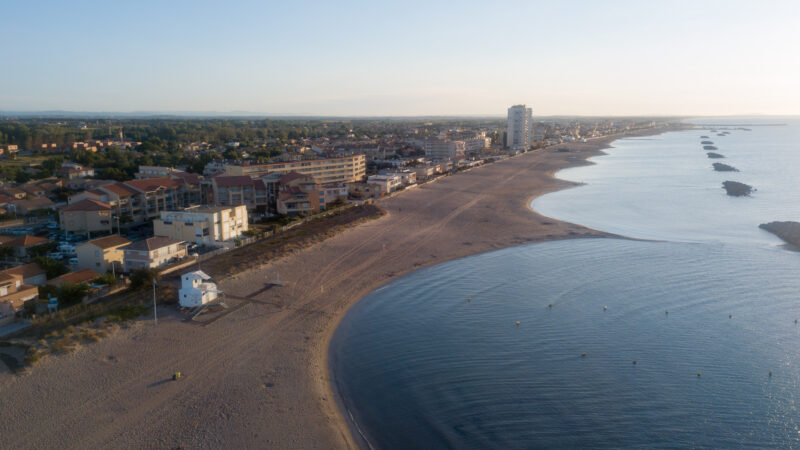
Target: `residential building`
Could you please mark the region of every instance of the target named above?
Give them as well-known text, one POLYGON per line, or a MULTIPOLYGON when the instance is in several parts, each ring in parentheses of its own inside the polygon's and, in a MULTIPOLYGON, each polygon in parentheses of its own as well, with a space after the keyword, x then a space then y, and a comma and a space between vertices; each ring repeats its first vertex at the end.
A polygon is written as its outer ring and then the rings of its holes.
POLYGON ((181 287, 178 294, 180 306, 190 308, 204 305, 218 298, 218 290, 216 284, 210 281, 211 278, 205 272, 198 270, 181 275, 181 287))
POLYGON ((22 277, 22 284, 27 285, 38 286, 44 284, 46 281, 46 271, 37 264, 35 262, 14 267, 0 271, 0 274, 18 275, 22 277))
POLYGON ((24 284, 23 279, 23 275, 18 274, 0 273, 0 326, 13 322, 18 314, 22 312, 25 302, 38 299, 38 288, 35 286, 24 284))
POLYGON ((104 231, 108 232, 112 231, 112 208, 110 204, 89 198, 62 207, 59 211, 59 219, 61 230, 69 232, 84 233, 99 232, 104 231))
POLYGON ((114 234, 80 243, 76 246, 76 250, 78 262, 77 269, 91 269, 97 272, 102 273, 110 272, 115 273, 120 273, 123 271, 124 257, 124 253, 123 249, 131 243, 131 241, 117 234, 114 234))
POLYGON ((442 160, 454 158, 458 156, 463 156, 465 152, 465 145, 464 141, 454 141, 438 139, 427 140, 424 145, 426 157, 435 160, 442 160))
POLYGON ((101 275, 99 273, 91 269, 83 269, 64 274, 60 276, 47 281, 45 285, 60 287, 65 284, 85 284, 89 285, 101 275))
POLYGON ((187 201, 186 184, 182 181, 169 178, 148 178, 144 179, 126 181, 123 185, 138 191, 138 195, 133 197, 131 212, 134 222, 143 222, 158 217, 161 211, 167 211, 188 206, 187 201))
POLYGON ((414 168, 417 180, 422 181, 432 178, 437 174, 435 166, 430 166, 424 165, 426 166, 418 166, 414 168))
POLYGON ((216 245, 242 236, 244 232, 248 230, 248 215, 246 205, 225 207, 220 206, 208 207, 195 207, 187 208, 181 211, 162 211, 160 218, 153 220, 154 232, 155 236, 164 236, 178 241, 193 242, 199 245, 216 245))
POLYGON ((380 174, 391 175, 395 175, 399 177, 403 185, 407 185, 416 184, 417 172, 409 169, 396 169, 394 170, 389 170, 381 171, 380 174))
POLYGON ((244 205, 249 210, 263 213, 267 211, 270 202, 268 186, 260 179, 242 175, 235 176, 227 175, 217 175, 203 181, 202 185, 204 190, 203 196, 206 200, 206 203, 218 206, 233 206, 244 205))
POLYGON ((289 215, 312 214, 325 208, 325 193, 316 182, 313 176, 296 172, 291 172, 281 177, 279 182, 280 190, 277 200, 277 213, 285 215, 289 215))
POLYGON ((376 175, 370 176, 367 180, 367 184, 377 186, 380 190, 381 194, 385 195, 395 191, 401 186, 403 185, 401 177, 394 174, 388 174, 384 175, 376 175))
POLYGON ((123 249, 124 253, 124 271, 129 272, 132 270, 144 268, 156 268, 177 260, 184 258, 187 254, 186 246, 182 245, 183 241, 173 239, 165 237, 157 236, 132 243, 123 249))
POLYGON ((284 173, 295 172, 313 176, 317 183, 325 184, 342 182, 346 183, 359 181, 363 180, 366 174, 366 157, 362 154, 336 158, 304 160, 264 164, 225 164, 225 175, 260 177, 272 173, 284 173))
POLYGON ((134 175, 136 179, 155 178, 160 178, 169 177, 174 173, 181 171, 171 167, 155 166, 139 166, 138 172, 134 175))
POLYGON ((45 197, 34 197, 29 199, 12 201, 8 204, 7 209, 11 212, 22 215, 26 215, 41 210, 51 210, 56 208, 56 205, 49 199, 45 197))
POLYGON ((60 168, 56 172, 56 176, 68 179, 68 180, 91 177, 95 175, 95 172, 93 168, 88 167, 72 162, 64 162, 60 168))
POLYGON ((12 239, 4 243, 3 245, 13 248, 14 255, 19 258, 24 258, 28 256, 28 251, 30 248, 45 244, 52 242, 51 240, 47 238, 28 235, 23 235, 23 236, 12 239))
POLYGON ((507 143, 507 147, 512 150, 525 152, 529 150, 531 146, 533 133, 533 128, 532 109, 522 105, 516 105, 508 108, 507 143))

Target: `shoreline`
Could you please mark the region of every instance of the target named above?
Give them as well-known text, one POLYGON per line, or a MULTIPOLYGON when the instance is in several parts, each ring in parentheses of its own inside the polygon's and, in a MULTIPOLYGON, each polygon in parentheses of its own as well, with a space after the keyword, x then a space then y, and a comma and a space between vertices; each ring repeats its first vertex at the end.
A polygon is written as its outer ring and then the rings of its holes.
POLYGON ((0 424, 0 430, 8 447, 137 447, 352 448, 360 445, 336 388, 329 360, 330 340, 350 307, 382 285, 414 270, 471 255, 522 244, 572 238, 618 236, 542 216, 529 208, 531 198, 579 184, 553 177, 561 169, 582 165, 620 138, 652 135, 685 128, 655 129, 544 148, 438 180, 376 202, 388 214, 338 234, 322 242, 218 281, 218 285, 230 296, 249 299, 241 308, 208 326, 187 323, 172 309, 160 307, 158 327, 147 318, 140 318, 106 340, 83 347, 75 353, 45 360, 21 377, 0 376, 0 389, 15 393, 0 399, 0 411, 21 411, 0 424), (265 291, 264 282, 274 279, 278 273, 285 286, 265 291), (177 370, 185 375, 180 382, 165 381, 177 370), (35 430, 24 424, 39 423, 35 430), (565 146, 570 152, 556 151, 565 146))
MULTIPOLYGON (((550 218, 541 214, 532 208, 532 203, 536 198, 561 190, 581 186, 585 184, 557 178, 555 174, 566 169, 596 164, 588 159, 607 154, 603 150, 611 148, 613 143, 620 139, 660 135, 667 132, 684 130, 688 128, 665 129, 661 127, 635 133, 602 137, 582 144, 589 144, 594 148, 583 150, 580 157, 569 164, 545 172, 545 177, 550 179, 554 185, 551 189, 529 195, 525 201, 525 208, 530 212, 545 219, 550 218), (566 184, 558 187, 557 184, 566 184)), ((325 358, 330 379, 328 384, 339 408, 341 418, 345 423, 350 435, 350 440, 359 448, 373 449, 365 431, 361 429, 352 411, 346 404, 347 392, 335 376, 337 362, 330 355, 330 344, 335 333, 344 317, 350 309, 363 299, 362 297, 352 303, 348 309, 338 317, 332 333, 327 337, 328 347, 325 358)), ((487 251, 493 251, 522 245, 559 240, 589 238, 605 238, 639 240, 639 239, 602 231, 576 224, 580 227, 599 234, 595 236, 576 236, 572 235, 546 238, 494 249, 487 251)), ((403 276, 424 268, 431 267, 453 260, 440 261, 429 266, 419 267, 389 280, 374 289, 380 289, 403 276)), ((574 145, 578 143, 552 145, 529 153, 548 151, 552 152, 558 148, 568 147, 572 151, 574 145)), ((486 252, 477 252, 454 259, 458 259, 477 255, 486 252)), ((558 222, 562 221, 552 218, 558 222)))

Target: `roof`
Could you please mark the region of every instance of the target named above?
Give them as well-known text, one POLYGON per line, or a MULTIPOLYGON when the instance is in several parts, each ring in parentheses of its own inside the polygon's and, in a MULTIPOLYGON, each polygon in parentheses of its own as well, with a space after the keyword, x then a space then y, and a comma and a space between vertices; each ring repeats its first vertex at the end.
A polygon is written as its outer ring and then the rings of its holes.
POLYGON ((132 242, 130 240, 121 236, 117 234, 107 236, 91 240, 90 240, 80 245, 91 244, 102 249, 106 249, 130 244, 132 242))
POLYGON ((99 188, 106 190, 115 194, 119 196, 130 196, 138 194, 139 192, 121 183, 111 183, 99 186, 99 188))
POLYGON ((85 199, 80 201, 61 208, 61 211, 101 211, 110 210, 111 206, 109 204, 92 199, 85 199))
POLYGON ((27 278, 38 275, 45 274, 45 270, 41 268, 38 264, 34 263, 22 265, 4 270, 0 273, 5 274, 13 274, 22 276, 23 278, 27 278))
POLYGON ((5 244, 17 238, 15 238, 15 237, 4 235, 0 235, 0 244, 5 244))
POLYGON ((0 285, 3 285, 8 283, 15 282, 16 278, 8 273, 0 272, 0 285))
POLYGON ((184 242, 186 241, 177 240, 166 237, 157 236, 135 242, 126 247, 125 250, 151 251, 157 249, 184 242))
POLYGON ((191 173, 180 171, 174 172, 170 174, 173 179, 177 178, 182 180, 186 183, 191 185, 195 185, 199 183, 201 178, 200 174, 191 173))
POLYGON ((86 283, 91 281, 100 276, 100 274, 91 269, 84 269, 73 272, 70 272, 49 280, 46 284, 58 285, 56 286, 66 283, 86 283))
POLYGON ((4 244, 13 247, 28 247, 47 243, 52 242, 50 239, 46 238, 28 235, 22 236, 7 242, 4 244))
POLYGON ((56 205, 49 199, 45 197, 40 197, 24 200, 19 200, 12 202, 19 208, 21 207, 29 210, 34 209, 50 208, 56 205))
POLYGON ((183 183, 170 178, 149 178, 147 179, 131 180, 123 182, 125 185, 145 192, 154 191, 160 188, 172 189, 179 188, 183 183))
POLYGON ((191 276, 194 278, 199 278, 203 280, 210 280, 211 278, 210 276, 201 270, 197 270, 197 271, 190 272, 186 274, 191 276))
POLYGON ((10 202, 14 200, 14 198, 10 196, 4 194, 0 194, 0 204, 5 204, 10 202))
POLYGON ((280 182, 281 184, 285 184, 298 179, 309 178, 313 179, 313 177, 309 175, 305 175, 297 172, 296 171, 292 171, 292 172, 287 173, 280 178, 280 182))
POLYGON ((214 176, 213 179, 215 184, 219 187, 249 186, 254 186, 254 180, 250 177, 245 175, 241 176, 225 175, 214 176))

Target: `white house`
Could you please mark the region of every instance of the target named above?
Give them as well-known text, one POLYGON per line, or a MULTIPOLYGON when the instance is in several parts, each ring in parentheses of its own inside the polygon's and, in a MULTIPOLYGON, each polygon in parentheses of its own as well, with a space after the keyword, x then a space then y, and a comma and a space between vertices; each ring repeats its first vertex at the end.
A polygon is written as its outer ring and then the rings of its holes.
POLYGON ((181 275, 182 284, 179 293, 179 304, 183 307, 195 307, 204 305, 214 300, 218 297, 218 292, 216 284, 210 281, 210 276, 200 270, 191 272, 181 275))

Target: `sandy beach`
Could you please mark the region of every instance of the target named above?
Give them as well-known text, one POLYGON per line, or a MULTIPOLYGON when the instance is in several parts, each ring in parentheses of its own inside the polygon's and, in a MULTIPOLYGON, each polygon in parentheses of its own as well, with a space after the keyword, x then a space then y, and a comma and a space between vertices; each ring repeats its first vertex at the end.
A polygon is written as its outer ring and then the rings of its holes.
POLYGON ((1 448, 354 448, 364 445, 352 432, 334 392, 328 358, 328 345, 337 326, 349 307, 377 287, 415 269, 482 252, 532 242, 581 237, 607 237, 611 235, 541 216, 527 206, 534 197, 574 185, 552 177, 557 170, 583 164, 620 135, 566 145, 570 152, 544 149, 431 182, 377 202, 388 213, 379 219, 359 225, 314 246, 218 282, 227 294, 250 299, 241 308, 205 326, 184 322, 173 306, 160 308, 157 328, 151 320, 139 319, 107 339, 64 356, 46 358, 21 377, 0 372, 1 448), (285 286, 266 290, 263 285, 279 275, 285 286), (169 381, 175 370, 183 373, 181 381, 169 381))

